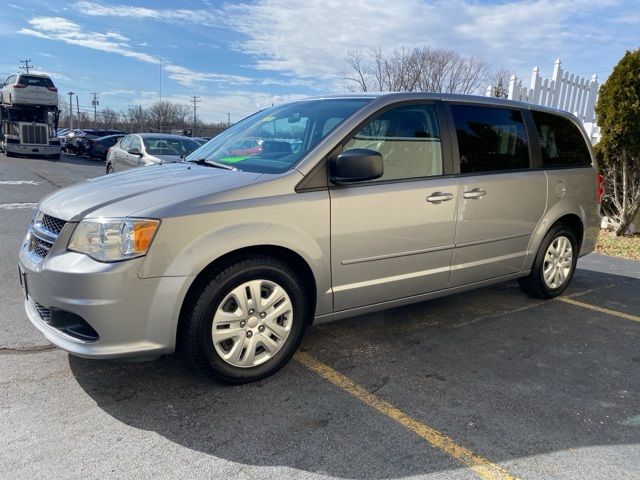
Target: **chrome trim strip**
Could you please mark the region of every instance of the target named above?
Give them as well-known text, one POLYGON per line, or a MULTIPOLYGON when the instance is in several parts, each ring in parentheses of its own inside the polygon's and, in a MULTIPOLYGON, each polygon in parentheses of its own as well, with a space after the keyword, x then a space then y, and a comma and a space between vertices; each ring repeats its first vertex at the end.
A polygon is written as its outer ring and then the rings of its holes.
POLYGON ((370 280, 341 285, 333 288, 334 293, 344 291, 351 290, 359 288, 391 283, 393 282, 406 280, 412 278, 421 277, 434 274, 446 272, 450 270, 449 266, 448 266, 413 272, 405 274, 379 278, 370 280))
POLYGON ((54 233, 43 227, 41 223, 38 222, 31 225, 31 231, 33 235, 41 240, 52 244, 53 245, 57 239, 58 235, 54 233))
POLYGON ((497 237, 493 238, 474 241, 459 243, 455 245, 456 248, 460 248, 465 247, 477 245, 501 241, 513 239, 530 236, 534 233, 524 233, 522 234, 518 234, 501 237, 497 237))
POLYGON ((454 248, 453 244, 449 245, 445 245, 427 248, 425 249, 414 250, 396 253, 379 255, 378 256, 366 257, 348 260, 341 261, 341 265, 348 265, 361 263, 379 260, 409 256, 440 251, 454 248))

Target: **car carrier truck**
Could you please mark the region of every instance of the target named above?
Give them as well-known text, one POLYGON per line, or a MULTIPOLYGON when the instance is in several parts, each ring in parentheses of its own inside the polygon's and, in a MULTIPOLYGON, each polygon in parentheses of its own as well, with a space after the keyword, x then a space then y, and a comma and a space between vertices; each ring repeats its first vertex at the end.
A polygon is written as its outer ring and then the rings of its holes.
POLYGON ((34 105, 0 105, 0 149, 8 156, 43 156, 49 158, 60 158, 61 148, 60 141, 56 135, 59 117, 59 110, 57 106, 34 105))

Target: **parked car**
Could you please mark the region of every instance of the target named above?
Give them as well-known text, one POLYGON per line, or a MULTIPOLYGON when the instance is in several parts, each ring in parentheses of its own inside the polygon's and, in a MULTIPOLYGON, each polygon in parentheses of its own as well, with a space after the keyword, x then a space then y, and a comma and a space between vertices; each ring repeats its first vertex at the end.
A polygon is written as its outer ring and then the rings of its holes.
POLYGON ((88 153, 92 140, 111 135, 119 135, 123 136, 127 134, 122 131, 114 129, 85 129, 76 134, 72 142, 74 147, 74 150, 77 155, 83 155, 88 153))
POLYGON ((125 136, 125 134, 122 133, 118 134, 108 135, 93 139, 88 139, 88 143, 86 149, 86 154, 92 158, 99 158, 104 161, 106 161, 109 148, 115 145, 119 140, 125 136))
POLYGON ((74 138, 83 131, 80 129, 70 129, 60 138, 62 151, 68 153, 75 153, 74 138))
MULTIPOLYGON (((587 134, 575 116, 548 108, 492 98, 418 93, 362 95, 308 99, 273 107, 245 119, 180 162, 101 177, 54 192, 41 201, 18 258, 29 320, 53 343, 74 354, 92 358, 139 357, 171 353, 178 347, 197 370, 225 382, 240 383, 261 379, 275 372, 291 358, 309 324, 378 311, 515 279, 526 293, 545 300, 562 294, 571 281, 578 257, 593 251, 599 229, 602 182, 587 134), (242 138, 264 138, 261 151, 239 160, 232 152, 242 138), (303 141, 295 153, 292 142, 303 141)), ((123 138, 119 151, 148 148, 140 134, 123 138)))
POLYGON ((58 106, 58 96, 57 89, 48 75, 38 74, 28 73, 30 74, 17 74, 9 76, 2 85, 0 93, 0 103, 7 105, 31 105, 54 106, 58 106))
POLYGON ((170 163, 177 162, 197 149, 201 146, 189 137, 167 134, 143 133, 127 135, 110 148, 106 160, 106 173, 120 172, 133 167, 148 166, 163 163, 170 163))

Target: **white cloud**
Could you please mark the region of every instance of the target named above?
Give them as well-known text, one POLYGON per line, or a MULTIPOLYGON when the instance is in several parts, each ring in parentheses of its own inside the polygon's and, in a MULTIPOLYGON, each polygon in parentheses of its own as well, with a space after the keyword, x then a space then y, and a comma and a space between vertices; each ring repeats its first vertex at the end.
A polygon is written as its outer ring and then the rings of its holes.
POLYGON ((301 2, 297 0, 260 0, 256 2, 226 5, 227 21, 231 27, 246 37, 235 46, 239 51, 255 56, 254 68, 290 73, 305 78, 317 77, 331 79, 344 67, 344 55, 350 49, 393 48, 428 44, 434 46, 451 48, 463 54, 484 56, 493 64, 506 64, 518 67, 530 67, 533 58, 548 58, 551 63, 557 56, 573 54, 587 56, 591 54, 588 50, 599 47, 610 38, 601 25, 593 22, 579 22, 580 16, 596 10, 606 14, 613 0, 524 0, 491 4, 468 0, 396 0, 390 4, 388 0, 326 0, 322 2, 301 2), (600 44, 593 45, 592 37, 599 38, 600 44))
MULTIPOLYGON (((160 59, 149 54, 134 50, 128 44, 129 39, 122 34, 112 31, 103 33, 85 30, 78 24, 61 17, 36 17, 29 20, 30 28, 22 28, 18 33, 46 39, 60 41, 70 44, 116 54, 135 59, 149 64, 160 65, 160 59)), ((210 72, 201 72, 165 61, 163 68, 169 78, 185 86, 192 86, 199 83, 206 82, 224 85, 245 85, 251 83, 251 79, 238 75, 229 75, 210 72)))
POLYGON ((209 10, 169 9, 155 9, 118 4, 108 5, 92 2, 85 1, 75 2, 74 7, 79 13, 90 16, 112 16, 130 19, 149 19, 171 23, 177 22, 197 24, 212 26, 217 24, 220 16, 219 12, 209 10))

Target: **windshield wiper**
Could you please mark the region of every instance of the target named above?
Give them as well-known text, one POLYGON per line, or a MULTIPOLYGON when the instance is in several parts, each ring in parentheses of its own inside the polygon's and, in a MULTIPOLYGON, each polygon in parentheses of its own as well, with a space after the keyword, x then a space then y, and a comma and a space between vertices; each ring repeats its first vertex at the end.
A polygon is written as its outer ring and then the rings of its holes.
POLYGON ((219 162, 212 160, 208 160, 204 158, 194 160, 187 160, 186 162, 190 163, 194 163, 199 165, 208 166, 216 168, 219 168, 227 170, 238 171, 236 167, 219 162))

